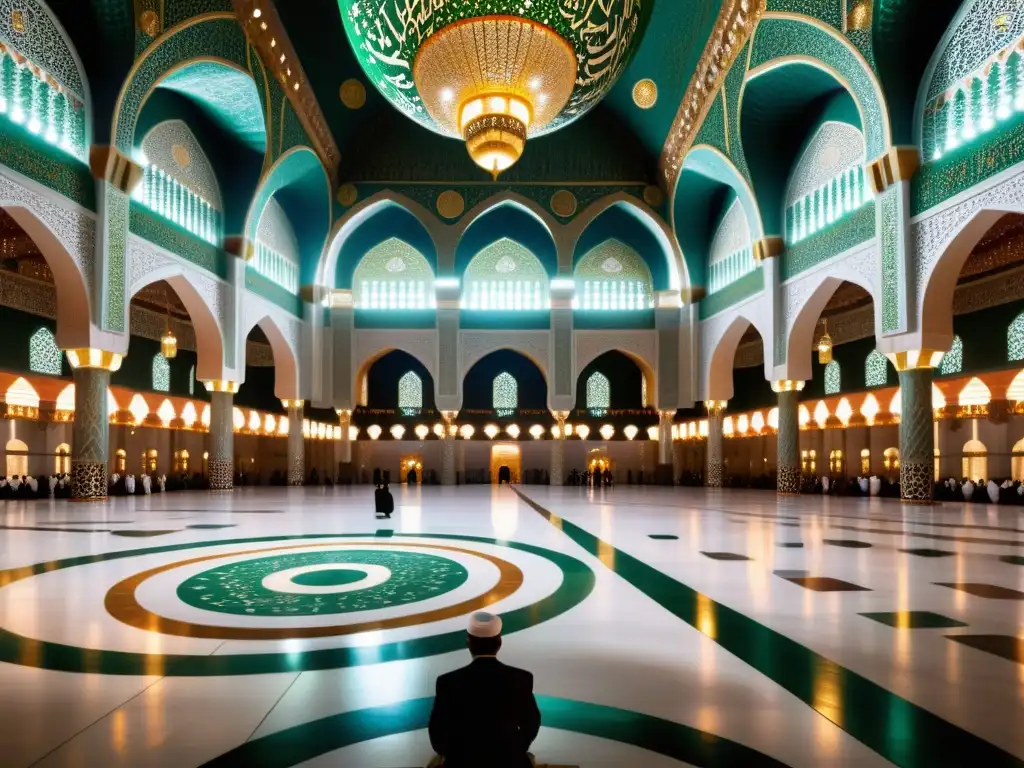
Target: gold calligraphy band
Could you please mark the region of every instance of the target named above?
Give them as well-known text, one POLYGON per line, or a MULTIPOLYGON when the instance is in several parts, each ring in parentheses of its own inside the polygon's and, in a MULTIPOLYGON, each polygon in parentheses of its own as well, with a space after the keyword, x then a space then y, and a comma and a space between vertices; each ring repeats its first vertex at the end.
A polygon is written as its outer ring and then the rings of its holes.
POLYGON ((320 543, 218 554, 171 563, 136 574, 114 585, 105 596, 105 608, 111 616, 125 624, 146 631, 168 635, 208 639, 239 640, 275 640, 329 637, 400 628, 425 624, 455 617, 485 608, 511 595, 523 585, 524 577, 519 567, 507 561, 481 552, 454 547, 420 544, 388 543, 387 547, 431 549, 472 555, 488 561, 497 567, 500 575, 496 584, 485 593, 457 604, 420 613, 380 620, 335 626, 249 628, 199 624, 162 617, 144 608, 136 598, 136 590, 147 580, 161 573, 192 564, 231 557, 301 549, 365 546, 369 543, 324 544, 320 543))

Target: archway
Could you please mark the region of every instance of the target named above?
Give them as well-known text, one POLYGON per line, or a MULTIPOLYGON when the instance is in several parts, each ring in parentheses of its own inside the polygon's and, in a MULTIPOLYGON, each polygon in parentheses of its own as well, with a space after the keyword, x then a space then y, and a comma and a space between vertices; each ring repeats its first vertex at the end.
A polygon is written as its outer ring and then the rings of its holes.
POLYGON ((646 366, 622 351, 612 350, 599 355, 583 368, 578 377, 576 385, 576 410, 598 417, 606 415, 609 410, 640 410, 648 407, 649 399, 655 391, 646 366))
POLYGON ((365 389, 359 402, 372 410, 384 410, 393 411, 400 417, 416 417, 435 410, 434 397, 434 382, 430 372, 423 363, 405 351, 393 350, 380 356, 369 365, 365 378, 365 389))
POLYGON ((463 380, 463 414, 502 419, 513 418, 521 414, 539 415, 548 413, 547 398, 547 381, 541 368, 532 360, 522 353, 508 349, 501 349, 484 356, 470 367, 463 380))
POLYGON ((514 242, 537 259, 548 279, 558 275, 558 263, 557 248, 553 233, 546 221, 527 207, 515 201, 505 201, 490 208, 471 219, 462 232, 455 254, 454 275, 459 276, 464 274, 472 261, 483 251, 501 242, 514 242))
POLYGON ((975 438, 966 442, 963 447, 962 470, 962 477, 977 483, 985 481, 988 477, 988 454, 986 446, 980 441, 975 438))
POLYGON ((272 391, 277 400, 298 400, 302 398, 299 375, 298 352, 293 346, 298 338, 289 339, 277 321, 269 315, 265 315, 248 330, 246 346, 247 384, 248 382, 248 367, 252 365, 265 366, 267 363, 265 355, 260 355, 258 349, 253 349, 254 355, 250 358, 250 341, 270 347, 271 355, 269 363, 273 368, 274 376, 272 391))
POLYGON ((735 371, 739 366, 746 372, 740 377, 745 385, 757 384, 758 390, 768 386, 764 371, 770 371, 772 361, 767 359, 763 336, 757 326, 746 317, 741 315, 734 317, 722 330, 714 329, 714 335, 708 338, 707 359, 702 362, 705 377, 702 383, 702 400, 727 401, 733 399, 735 391, 744 392, 734 386, 735 371), (745 351, 741 361, 739 354, 741 346, 745 351), (760 369, 753 370, 759 363, 760 369))
POLYGON ((17 439, 12 439, 7 442, 5 447, 6 455, 6 476, 9 478, 15 476, 20 477, 28 474, 28 446, 24 441, 17 439))

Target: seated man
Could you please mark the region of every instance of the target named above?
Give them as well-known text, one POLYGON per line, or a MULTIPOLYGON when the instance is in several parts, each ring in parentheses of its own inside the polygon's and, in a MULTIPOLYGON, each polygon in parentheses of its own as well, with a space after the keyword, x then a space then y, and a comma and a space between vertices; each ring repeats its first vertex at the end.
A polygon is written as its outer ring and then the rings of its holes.
POLYGON ((501 646, 501 618, 478 611, 472 615, 468 630, 468 646, 473 659, 471 664, 438 678, 434 705, 429 724, 429 733, 432 746, 443 759, 445 768, 525 768, 533 764, 527 750, 539 732, 540 714, 532 690, 534 677, 529 672, 502 664, 495 658, 501 646))

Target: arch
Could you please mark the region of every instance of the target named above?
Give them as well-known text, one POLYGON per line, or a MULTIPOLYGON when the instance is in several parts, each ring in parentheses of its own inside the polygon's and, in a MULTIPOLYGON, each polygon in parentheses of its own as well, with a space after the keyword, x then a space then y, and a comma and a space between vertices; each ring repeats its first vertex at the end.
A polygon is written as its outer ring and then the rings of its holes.
POLYGON ((517 379, 508 372, 504 371, 494 378, 492 384, 492 406, 498 416, 512 416, 519 408, 518 385, 517 379))
MULTIPOLYGON (((383 190, 353 205, 334 225, 329 236, 329 243, 316 270, 315 284, 327 287, 345 287, 344 283, 336 286, 335 280, 340 268, 341 254, 343 247, 358 230, 377 215, 392 208, 399 208, 414 219, 426 233, 430 248, 416 248, 429 257, 433 254, 435 261, 435 273, 451 276, 454 266, 451 262, 441 266, 436 265, 438 247, 444 227, 430 211, 412 199, 391 190, 383 190)), ((384 239, 397 234, 391 231, 384 239)), ((417 242, 410 241, 415 247, 417 242)))
POLYGON ((988 387, 978 377, 972 377, 963 388, 958 395, 958 405, 963 406, 987 406, 991 398, 991 393, 988 387))
POLYGON ((41 327, 29 338, 29 368, 32 372, 55 376, 60 376, 62 371, 62 358, 63 354, 57 344, 53 334, 47 327, 41 327))
POLYGON ((588 221, 573 244, 572 261, 573 273, 577 272, 594 250, 609 242, 616 242, 635 253, 642 265, 642 269, 653 290, 666 290, 672 288, 672 278, 674 255, 671 250, 667 250, 653 225, 643 217, 638 209, 623 202, 617 202, 605 207, 588 221))
POLYGON ((834 360, 825 366, 824 377, 824 393, 827 395, 839 394, 842 390, 841 379, 841 368, 839 362, 834 360))
MULTIPOLYGON (((766 338, 760 327, 746 316, 742 314, 738 314, 729 321, 727 326, 717 339, 708 339, 711 345, 708 360, 701 362, 706 368, 703 396, 705 400, 719 400, 726 401, 732 398, 734 393, 733 382, 733 373, 736 355, 741 339, 752 326, 764 342, 766 338)), ((765 369, 770 370, 770 357, 766 343, 765 350, 765 369)))
POLYGON ((28 447, 26 443, 18 439, 12 439, 7 442, 5 447, 6 457, 6 477, 16 476, 20 477, 28 474, 28 447))
POLYGON ((38 393, 24 377, 18 377, 8 388, 3 398, 7 404, 16 405, 32 408, 38 408, 40 404, 40 399, 38 393))
MULTIPOLYGON (((436 356, 433 346, 416 343, 418 339, 402 334, 389 333, 386 337, 391 343, 385 346, 371 347, 372 351, 366 352, 357 351, 355 359, 352 401, 358 405, 367 405, 369 372, 379 360, 395 352, 401 352, 415 359, 423 368, 432 381, 436 381, 436 356)), ((424 388, 425 399, 429 399, 430 390, 424 388)))
POLYGON ((462 380, 463 408, 473 410, 493 410, 494 380, 501 374, 508 374, 516 379, 517 408, 548 410, 548 379, 545 369, 530 353, 511 347, 501 347, 475 357, 464 355, 464 374, 462 380))
POLYGON ((607 376, 599 372, 595 372, 587 378, 586 389, 586 407, 594 416, 603 416, 611 406, 611 385, 607 376))
POLYGON ((151 370, 151 387, 153 391, 170 393, 170 366, 168 361, 161 353, 157 353, 152 359, 151 370))
POLYGON ((496 240, 480 250, 466 266, 463 275, 462 305, 465 310, 543 310, 548 308, 550 303, 549 274, 540 259, 530 250, 518 241, 506 237, 496 240))
POLYGON ((400 378, 398 384, 398 410, 404 415, 411 415, 418 414, 423 408, 423 382, 420 376, 410 370, 400 378))
MULTIPOLYGON (((427 309, 435 307, 434 271, 431 264, 421 252, 401 238, 393 236, 382 241, 367 251, 350 272, 354 306, 358 309, 427 309)), ((377 230, 377 235, 382 234, 387 230, 377 230)))
POLYGON ((807 279, 818 281, 816 286, 800 307, 787 307, 786 318, 793 318, 786 323, 791 325, 787 330, 786 361, 789 379, 807 381, 812 379, 812 351, 819 319, 832 297, 843 282, 850 282, 862 288, 871 296, 876 320, 876 328, 881 327, 877 322, 880 310, 880 303, 874 293, 873 288, 862 276, 843 269, 841 265, 822 271, 807 279))
POLYGON ((938 374, 943 376, 962 373, 963 369, 963 344, 960 336, 954 336, 952 342, 948 351, 944 354, 939 366, 938 374))
POLYGON ((923 291, 919 288, 919 299, 922 348, 937 350, 949 349, 953 336, 953 300, 960 272, 976 246, 990 229, 1007 213, 1024 213, 1024 206, 1013 195, 1007 194, 997 198, 995 207, 981 207, 964 220, 962 224, 942 239, 936 250, 919 254, 919 270, 925 270, 924 279, 918 278, 918 285, 923 285, 923 291))
POLYGON ((514 199, 509 199, 492 206, 474 218, 462 230, 463 222, 459 222, 461 231, 455 253, 455 276, 465 275, 469 265, 483 251, 504 240, 510 240, 520 244, 537 258, 550 279, 558 275, 558 251, 552 228, 532 208, 514 199))
POLYGON ((889 360, 877 349, 870 352, 865 361, 865 387, 877 387, 886 386, 889 381, 889 360))
MULTIPOLYGON (((656 374, 654 366, 639 349, 630 350, 616 344, 616 339, 595 337, 577 340, 576 372, 578 371, 576 386, 577 392, 580 392, 579 382, 594 365, 601 365, 604 358, 610 358, 610 361, 603 364, 621 372, 624 361, 614 359, 619 356, 626 358, 626 367, 630 363, 634 364, 640 372, 639 408, 648 408, 648 394, 657 392, 656 383, 656 374)), ((616 400, 621 400, 623 391, 617 390, 616 400)), ((653 344, 649 353, 653 353, 653 344)), ((636 407, 634 404, 624 407, 636 407)))
POLYGON ((245 234, 247 242, 255 244, 260 217, 271 198, 277 199, 290 221, 299 244, 299 285, 308 284, 313 281, 320 258, 327 244, 331 226, 332 199, 330 177, 319 156, 310 147, 298 146, 286 151, 261 178, 246 219, 245 234))
POLYGON ((986 445, 977 439, 971 439, 964 444, 963 448, 962 467, 963 477, 976 482, 988 478, 988 459, 986 445))
POLYGON ((199 379, 205 381, 222 379, 224 366, 224 343, 220 323, 215 311, 207 302, 206 298, 196 289, 186 267, 176 264, 149 273, 129 287, 129 300, 145 287, 161 280, 166 281, 175 292, 185 307, 195 331, 197 358, 197 375, 199 379))
POLYGON ((544 207, 532 199, 510 190, 505 190, 489 197, 477 204, 462 216, 453 229, 457 240, 461 240, 468 230, 475 225, 480 218, 496 210, 503 208, 509 208, 516 209, 532 218, 546 230, 551 239, 555 240, 555 234, 561 227, 556 218, 544 207))
POLYGON ((672 227, 681 248, 691 284, 705 286, 709 284, 708 268, 710 263, 713 243, 722 222, 734 202, 738 202, 747 224, 747 240, 749 245, 765 236, 760 207, 749 182, 730 159, 713 146, 701 144, 691 148, 685 158, 675 186, 671 205, 672 227))
POLYGON ((293 342, 287 337, 275 318, 268 314, 265 314, 245 330, 244 338, 248 337, 254 327, 259 326, 270 343, 274 362, 275 374, 274 396, 283 400, 299 400, 303 398, 300 392, 298 350, 293 347, 293 342))
POLYGON ((64 474, 70 474, 71 468, 71 446, 67 443, 61 443, 56 447, 54 455, 55 460, 54 464, 55 470, 55 474, 59 475, 64 474))
MULTIPOLYGON (((8 12, 0 23, 0 37, 8 47, 40 69, 47 77, 32 84, 39 89, 50 78, 61 86, 63 92, 57 96, 64 99, 64 126, 60 137, 43 135, 52 143, 59 143, 62 149, 73 154, 81 160, 87 160, 87 149, 92 143, 92 121, 93 105, 86 70, 71 37, 45 1, 30 0, 21 7, 31 13, 31 23, 20 30, 14 30, 12 15, 8 12), (81 107, 81 116, 73 103, 67 105, 69 93, 81 107)), ((0 57, 5 60, 10 56, 9 52, 0 57)), ((4 61, 3 66, 12 65, 9 61, 4 61)))
POLYGON ((56 341, 61 350, 91 347, 91 317, 89 291, 86 278, 77 262, 56 234, 32 210, 21 203, 0 200, 0 205, 26 233, 36 245, 53 275, 56 295, 56 341))

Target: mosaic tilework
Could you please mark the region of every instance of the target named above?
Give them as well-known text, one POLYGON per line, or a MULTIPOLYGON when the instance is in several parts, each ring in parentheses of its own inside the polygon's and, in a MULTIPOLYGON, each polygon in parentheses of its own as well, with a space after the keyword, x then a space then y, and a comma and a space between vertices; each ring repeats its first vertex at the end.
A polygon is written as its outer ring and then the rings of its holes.
POLYGON ((29 132, 21 130, 3 131, 3 140, 0 144, 0 164, 32 179, 92 211, 96 211, 96 186, 88 166, 29 132))
POLYGON ((130 207, 130 231, 135 234, 156 245, 160 246, 195 265, 221 277, 226 276, 227 257, 221 249, 198 237, 149 210, 140 203, 133 201, 130 207))
POLYGON ((125 304, 127 239, 129 222, 130 198, 105 181, 101 186, 106 199, 105 205, 108 233, 108 251, 106 255, 106 312, 103 319, 103 326, 106 330, 121 332, 126 331, 125 304))
POLYGON ((834 178, 842 171, 852 166, 865 163, 864 138, 860 130, 846 123, 835 121, 828 121, 820 127, 801 156, 793 173, 786 196, 786 206, 791 205, 834 178))
POLYGON ((710 102, 708 111, 694 140, 694 146, 703 145, 709 145, 718 149, 727 156, 729 155, 726 139, 726 116, 722 93, 721 92, 710 102))
POLYGON ((838 0, 769 0, 767 4, 768 11, 788 12, 802 14, 816 18, 840 31, 843 23, 842 12, 842 3, 838 0))
POLYGON ((196 193, 219 210, 223 210, 220 188, 213 168, 204 150, 183 120, 169 120, 160 123, 147 133, 142 142, 142 148, 149 162, 168 174, 182 185, 196 193))
POLYGON ((761 268, 758 268, 711 295, 707 296, 699 302, 700 319, 706 319, 725 310, 741 301, 762 291, 764 287, 764 279, 761 268))
POLYGON ((881 207, 881 225, 879 234, 882 254, 883 297, 882 318, 882 331, 888 333, 900 329, 900 292, 899 269, 900 252, 898 195, 900 191, 898 186, 887 190, 878 203, 881 207))
POLYGON ((791 19, 768 18, 761 21, 756 34, 751 64, 751 69, 779 57, 803 55, 826 62, 838 72, 848 83, 862 110, 866 133, 866 144, 867 156, 874 157, 881 155, 887 145, 883 126, 883 114, 873 75, 853 52, 844 39, 830 34, 818 27, 791 19))
POLYGON ((71 46, 44 4, 31 0, 0 0, 0 39, 8 43, 36 65, 44 70, 78 98, 79 102, 83 102, 85 93, 84 78, 74 59, 71 46), (20 31, 14 24, 14 11, 20 12, 22 18, 20 31))
POLYGON ((786 280, 824 261, 872 239, 875 235, 875 204, 871 202, 861 207, 839 221, 797 243, 788 246, 782 258, 781 280, 786 280))

